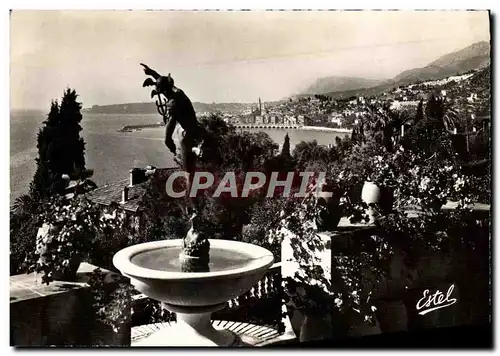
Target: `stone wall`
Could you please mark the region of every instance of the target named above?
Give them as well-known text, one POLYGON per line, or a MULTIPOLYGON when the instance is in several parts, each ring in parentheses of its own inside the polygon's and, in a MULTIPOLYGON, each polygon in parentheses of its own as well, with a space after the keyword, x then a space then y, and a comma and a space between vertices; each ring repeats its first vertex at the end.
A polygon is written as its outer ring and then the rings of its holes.
MULTIPOLYGON (((405 258, 405 252, 397 246, 393 246, 394 253, 388 264, 384 278, 373 285, 372 303, 378 308, 376 313, 378 332, 391 332, 420 330, 424 329, 465 325, 482 324, 489 322, 491 313, 489 277, 490 233, 487 225, 470 230, 464 230, 462 234, 475 243, 474 248, 462 247, 448 251, 423 251, 417 258, 417 266, 409 267, 405 258), (423 298, 425 290, 428 295, 439 291, 445 295, 452 285, 450 299, 456 299, 455 304, 421 315, 417 309, 417 303, 423 298)), ((374 226, 352 226, 341 223, 337 231, 319 233, 315 241, 306 242, 290 233, 285 236, 282 245, 282 268, 283 279, 290 278, 308 288, 318 283, 314 278, 304 284, 304 278, 300 278, 307 270, 311 270, 311 264, 320 267, 327 282, 332 282, 332 259, 342 252, 356 256, 363 252, 374 253, 370 245, 374 235, 378 234, 374 226), (298 258, 298 250, 305 255, 298 258)), ((336 322, 341 315, 308 315, 303 311, 295 310, 291 319, 297 334, 302 334, 301 341, 330 338, 339 336, 336 322)), ((373 334, 377 328, 356 326, 352 330, 356 336, 373 334)))
MULTIPOLYGON (((43 284, 36 278, 35 274, 10 276, 10 345, 18 347, 72 346, 130 346, 130 327, 126 327, 123 331, 116 333, 109 326, 98 321, 92 308, 93 298, 86 282, 88 275, 97 267, 82 262, 75 282, 67 282, 55 281, 47 285, 43 284)), ((116 283, 123 278, 109 271, 102 271, 107 273, 106 279, 107 283, 116 283)))

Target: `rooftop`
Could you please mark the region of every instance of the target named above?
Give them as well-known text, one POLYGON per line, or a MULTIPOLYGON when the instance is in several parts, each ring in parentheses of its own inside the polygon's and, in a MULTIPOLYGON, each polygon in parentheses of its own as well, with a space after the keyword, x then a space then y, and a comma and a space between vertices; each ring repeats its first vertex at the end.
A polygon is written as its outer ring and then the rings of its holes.
POLYGON ((116 203, 120 205, 122 209, 133 212, 137 212, 143 197, 147 190, 149 182, 144 182, 133 186, 129 186, 129 179, 122 179, 122 180, 103 186, 92 191, 87 194, 88 198, 93 202, 107 206, 111 205, 112 203, 116 203), (126 202, 122 203, 122 194, 124 187, 128 187, 128 198, 126 202))
POLYGON ((145 179, 147 180, 130 186, 130 179, 128 178, 117 181, 96 189, 88 193, 87 196, 93 202, 107 206, 109 206, 113 203, 119 204, 122 209, 128 211, 135 213, 140 209, 141 203, 143 198, 151 184, 160 185, 164 185, 167 178, 172 172, 178 170, 177 166, 169 168, 159 168, 155 170, 151 177, 145 179), (126 201, 122 203, 122 192, 126 186, 128 189, 128 197, 126 201))

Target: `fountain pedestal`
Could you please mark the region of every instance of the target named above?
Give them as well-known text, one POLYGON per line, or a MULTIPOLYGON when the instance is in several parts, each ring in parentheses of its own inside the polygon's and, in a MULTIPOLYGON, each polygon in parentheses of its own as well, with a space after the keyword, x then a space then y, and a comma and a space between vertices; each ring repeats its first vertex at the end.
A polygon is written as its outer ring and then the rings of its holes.
MULTIPOLYGON (((170 327, 158 331, 140 341, 134 346, 145 347, 169 346, 173 347, 178 346, 217 347, 233 347, 242 345, 241 339, 234 333, 228 330, 216 330, 211 323, 211 319, 212 311, 203 313, 183 313, 177 312, 177 322, 170 327)), ((223 309, 223 304, 221 307, 216 309, 223 309)))

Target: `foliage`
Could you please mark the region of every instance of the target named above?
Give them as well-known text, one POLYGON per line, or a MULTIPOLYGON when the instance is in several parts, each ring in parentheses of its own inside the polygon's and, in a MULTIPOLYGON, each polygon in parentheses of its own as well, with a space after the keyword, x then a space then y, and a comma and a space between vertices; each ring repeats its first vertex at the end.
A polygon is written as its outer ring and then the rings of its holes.
MULTIPOLYGON (((27 272, 35 271, 42 274, 42 282, 48 284, 55 279, 62 280, 73 277, 69 274, 74 273, 81 260, 86 260, 103 267, 113 269, 112 258, 116 251, 134 243, 132 231, 124 226, 117 213, 116 207, 111 207, 112 212, 107 213, 102 211, 100 207, 81 196, 68 200, 55 196, 46 202, 40 211, 33 228, 41 227, 46 230, 46 234, 39 234, 35 241, 34 235, 29 236, 30 240, 36 242, 36 246, 23 246, 26 256, 25 263, 27 272), (73 261, 78 264, 73 266, 73 261)), ((112 326, 116 333, 129 322, 129 312, 131 308, 131 296, 135 290, 129 283, 121 283, 117 286, 111 283, 105 283, 105 274, 98 268, 90 277, 88 283, 94 299, 94 306, 98 319, 104 323, 112 326)))
POLYGON ((130 322, 130 312, 132 308, 131 300, 135 290, 129 283, 120 283, 116 285, 110 283, 106 283, 106 275, 100 268, 96 268, 91 274, 87 283, 93 296, 94 303, 93 305, 97 318, 103 323, 112 327, 114 332, 118 332, 130 322))
POLYGON ((37 141, 38 154, 37 163, 37 168, 30 187, 30 194, 42 198, 50 197, 54 193, 62 193, 65 186, 65 182, 62 178, 63 173, 73 177, 78 177, 85 169, 85 161, 84 154, 85 146, 84 139, 80 137, 82 116, 81 111, 81 103, 77 102, 78 96, 74 90, 67 88, 64 93, 60 104, 56 101, 52 102, 49 114, 38 134, 37 141))
POLYGON ((43 211, 43 205, 36 199, 31 196, 26 194, 17 198, 10 212, 10 274, 13 275, 26 272, 26 266, 24 262, 30 252, 34 251, 37 231, 41 224, 41 215, 43 211))
POLYGON ((133 304, 132 315, 132 326, 154 323, 169 322, 176 320, 176 314, 171 312, 164 308, 162 302, 157 301, 147 298, 143 301, 137 301, 133 304))
POLYGON ((245 242, 255 244, 265 248, 272 252, 278 262, 281 257, 281 241, 274 239, 266 239, 267 232, 276 225, 281 218, 280 214, 289 202, 286 198, 277 198, 267 198, 261 203, 254 205, 250 214, 251 218, 249 224, 244 227, 242 234, 242 241, 245 242))
MULTIPOLYGON (((235 172, 239 194, 241 194, 245 173, 250 171, 265 172, 280 165, 275 156, 278 146, 267 134, 260 132, 255 133, 237 132, 234 126, 226 124, 218 115, 212 115, 209 119, 202 119, 201 123, 205 131, 205 141, 202 149, 203 153, 197 168, 202 171, 212 172, 218 179, 222 179, 226 172, 235 172)), ((213 185, 214 189, 203 192, 203 197, 199 196, 198 201, 201 207, 202 218, 206 223, 214 238, 231 239, 236 239, 240 237, 243 226, 249 222, 250 218, 249 214, 254 204, 263 198, 256 191, 247 198, 243 199, 228 198, 228 194, 223 194, 219 197, 211 197, 219 182, 218 181, 213 185)), ((187 216, 175 213, 179 222, 187 216)), ((179 206, 185 205, 185 201, 178 201, 179 206)), ((182 232, 182 228, 177 231, 182 232)))
POLYGON ((187 224, 188 216, 185 210, 186 202, 181 199, 175 199, 168 195, 165 190, 165 182, 167 177, 152 178, 156 181, 149 184, 140 204, 140 211, 142 222, 140 231, 134 234, 133 239, 135 243, 139 243, 167 239, 179 239, 184 237, 188 229, 187 224))
POLYGON ((319 167, 323 168, 331 159, 332 152, 324 146, 318 144, 317 140, 313 140, 308 142, 303 141, 297 144, 294 149, 292 155, 297 163, 297 169, 304 171, 310 171, 314 170, 313 166, 319 167))
POLYGON ((240 170, 244 172, 251 170, 262 170, 266 161, 274 156, 278 146, 266 133, 260 132, 237 132, 234 126, 225 123, 221 117, 213 114, 210 118, 201 120, 201 123, 206 132, 206 137, 203 152, 202 161, 200 167, 213 172, 220 172, 240 170))
POLYGON ((59 190, 60 191, 62 183, 61 178, 57 176, 50 164, 51 158, 53 151, 51 144, 57 134, 56 129, 60 122, 59 113, 59 105, 57 101, 53 101, 46 121, 43 122, 44 126, 39 131, 37 137, 38 158, 36 159, 37 167, 36 171, 30 186, 30 195, 45 198, 49 196, 54 192, 59 190))
POLYGON ((57 275, 65 275, 71 267, 75 259, 85 259, 90 255, 95 237, 100 233, 107 231, 113 231, 119 227, 116 217, 100 214, 99 208, 84 198, 77 198, 67 201, 55 196, 44 208, 42 216, 42 228, 46 233, 37 235, 36 248, 27 259, 29 266, 28 271, 35 271, 42 274, 42 282, 49 284, 57 275))
MULTIPOLYGON (((82 116, 80 112, 81 104, 76 101, 77 95, 74 90, 68 89, 64 92, 60 105, 57 101, 52 101, 49 113, 37 135, 37 142, 38 156, 36 160, 36 170, 30 185, 29 193, 18 198, 14 203, 10 218, 10 235, 11 273, 25 272, 27 265, 23 263, 28 254, 35 250, 36 235, 39 227, 43 224, 43 215, 50 207, 50 200, 54 195, 63 193, 68 181, 62 178, 64 173, 72 179, 85 179, 84 141, 80 136, 82 116)), ((95 184, 87 180, 86 188, 95 188, 95 184)))
POLYGON ((374 140, 378 145, 383 147, 387 151, 392 152, 394 149, 394 145, 400 138, 402 126, 407 124, 411 121, 411 117, 407 111, 393 110, 386 104, 382 105, 370 104, 363 107, 364 110, 362 123, 364 136, 374 140))
POLYGON ((424 119, 423 101, 423 100, 424 99, 421 99, 418 104, 414 119, 414 124, 418 124, 422 119, 424 119))
MULTIPOLYGON (((371 300, 373 290, 388 277, 388 267, 395 249, 402 249, 409 266, 425 251, 446 251, 472 245, 472 240, 464 241, 463 229, 470 229, 474 224, 470 203, 477 200, 482 194, 480 187, 485 183, 464 171, 461 161, 452 147, 450 130, 455 124, 454 110, 445 99, 434 96, 424 109, 421 101, 413 125, 406 130, 403 138, 400 133, 401 125, 411 122, 411 117, 392 112, 387 108, 368 107, 363 118, 364 129, 359 132, 363 136, 337 142, 337 146, 330 150, 313 142, 299 144, 294 151, 294 157, 301 168, 314 167, 319 171, 327 169, 327 184, 335 187, 340 194, 339 209, 343 216, 355 216, 357 221, 363 219, 365 206, 359 199, 359 189, 366 180, 372 181, 382 188, 389 188, 394 196, 394 203, 391 209, 378 211, 379 218, 375 222, 380 233, 373 237, 375 252, 336 252, 332 262, 331 281, 325 278, 330 272, 315 258, 325 247, 318 238, 316 218, 321 211, 313 199, 308 203, 294 205, 287 213, 281 213, 282 220, 276 223, 276 219, 268 217, 268 239, 281 242, 287 235, 292 242, 294 256, 301 266, 300 273, 286 279, 287 294, 294 308, 305 309, 311 313, 325 314, 333 310, 353 322, 371 321, 375 308, 371 300), (444 213, 440 208, 450 200, 458 202, 458 207, 452 213, 444 213), (416 216, 408 213, 412 208, 419 211, 416 216)), ((407 276, 414 276, 413 270, 407 270, 407 276)), ((412 280, 405 280, 407 288, 412 280)))
MULTIPOLYGON (((105 229, 96 229, 94 232, 95 236, 92 240, 92 246, 88 255, 87 260, 90 264, 101 267, 108 270, 115 270, 112 260, 115 253, 120 250, 128 246, 135 244, 138 239, 136 230, 120 222, 119 227, 112 229, 109 228, 105 229)), ((114 210, 110 216, 115 216, 120 210, 114 210)), ((113 217, 117 219, 119 217, 113 217)))
POLYGON ((343 318, 352 321, 356 318, 363 322, 367 321, 371 322, 375 309, 369 302, 372 285, 363 280, 363 276, 367 276, 367 270, 373 271, 372 274, 378 272, 372 268, 373 264, 369 257, 364 255, 359 258, 338 255, 333 259, 331 268, 321 259, 321 255, 325 250, 331 248, 319 237, 316 222, 320 209, 314 194, 311 194, 302 201, 291 205, 282 210, 281 221, 268 232, 267 237, 269 241, 277 240, 281 243, 286 237, 293 250, 293 258, 300 266, 292 276, 284 275, 284 285, 287 304, 294 309, 303 310, 304 313, 311 315, 329 315, 334 312, 340 314, 343 318))

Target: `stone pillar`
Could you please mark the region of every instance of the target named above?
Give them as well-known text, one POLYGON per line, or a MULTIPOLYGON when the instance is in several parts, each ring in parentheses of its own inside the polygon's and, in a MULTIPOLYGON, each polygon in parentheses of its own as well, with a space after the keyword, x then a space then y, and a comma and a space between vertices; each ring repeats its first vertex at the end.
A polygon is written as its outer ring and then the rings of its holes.
MULTIPOLYGON (((314 240, 309 242, 305 241, 288 230, 284 230, 285 236, 282 243, 282 279, 286 289, 291 285, 296 286, 298 294, 302 294, 306 288, 315 287, 315 281, 304 279, 310 269, 310 263, 322 268, 322 278, 331 282, 331 249, 330 236, 323 234, 318 234, 314 240)), ((326 312, 321 313, 310 312, 306 310, 297 310, 296 306, 290 301, 287 305, 288 311, 291 315, 291 322, 295 333, 299 338, 301 342, 315 340, 330 339, 333 333, 332 326, 332 316, 326 312)), ((330 299, 330 290, 324 289, 321 294, 323 294, 322 299, 330 299)))

